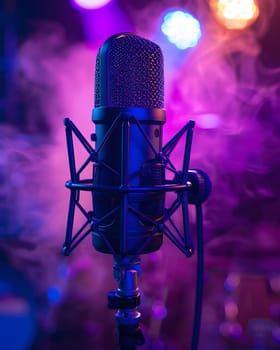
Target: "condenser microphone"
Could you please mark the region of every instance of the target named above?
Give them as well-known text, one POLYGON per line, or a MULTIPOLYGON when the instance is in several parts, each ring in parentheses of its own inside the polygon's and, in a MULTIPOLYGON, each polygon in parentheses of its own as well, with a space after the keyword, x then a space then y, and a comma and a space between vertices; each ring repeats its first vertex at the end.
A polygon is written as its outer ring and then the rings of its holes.
POLYGON ((202 170, 189 170, 189 165, 194 122, 190 121, 163 146, 162 141, 162 131, 165 120, 164 97, 163 58, 159 45, 129 32, 111 36, 101 47, 96 58, 95 89, 95 105, 91 116, 96 128, 91 140, 95 142, 94 149, 70 119, 65 119, 67 147, 71 179, 66 182, 66 186, 70 191, 70 198, 65 241, 63 247, 63 254, 68 255, 91 233, 92 243, 97 251, 114 255, 114 277, 118 284, 117 290, 108 293, 108 308, 117 310, 115 316, 118 333, 119 350, 134 350, 137 345, 143 344, 144 338, 139 325, 141 314, 137 311, 140 304, 140 294, 138 284, 138 276, 140 272, 140 255, 158 250, 163 242, 163 234, 181 251, 188 257, 192 256, 194 251, 189 229, 188 204, 196 205, 197 231, 197 297, 191 349, 197 350, 202 299, 203 271, 202 217, 201 204, 208 198, 211 188, 209 178, 202 170), (73 135, 79 140, 88 155, 86 161, 77 170, 74 149, 73 135), (172 153, 183 136, 185 141, 182 153, 182 167, 178 170, 173 162, 172 153), (80 191, 92 192, 92 209, 86 210, 80 200, 80 191), (76 209, 82 214, 85 221, 77 231, 73 233, 76 209), (83 172, 88 165, 92 165, 92 178, 83 178, 83 172), (181 211, 180 229, 173 215, 181 211), (168 197, 168 193, 172 194, 172 200, 168 197))
POLYGON ((156 192, 132 191, 125 193, 126 189, 157 186, 164 184, 165 180, 163 163, 159 156, 162 150, 162 127, 165 121, 164 96, 163 57, 159 46, 150 41, 130 33, 123 33, 109 38, 100 49, 96 61, 95 86, 95 107, 93 111, 93 121, 96 126, 96 148, 99 152, 98 159, 100 163, 94 167, 93 178, 94 185, 102 188, 111 187, 112 191, 93 193, 93 205, 97 220, 103 217, 109 212, 117 208, 113 215, 109 215, 92 235, 93 244, 96 250, 106 253, 112 253, 110 245, 118 255, 133 255, 144 245, 140 253, 147 253, 157 250, 161 246, 163 233, 158 230, 154 232, 154 222, 159 222, 164 216, 164 192, 156 192), (113 190, 115 188, 122 189, 122 192, 113 190), (143 244, 149 238, 147 245, 143 244), (145 221, 145 216, 150 218, 145 221))

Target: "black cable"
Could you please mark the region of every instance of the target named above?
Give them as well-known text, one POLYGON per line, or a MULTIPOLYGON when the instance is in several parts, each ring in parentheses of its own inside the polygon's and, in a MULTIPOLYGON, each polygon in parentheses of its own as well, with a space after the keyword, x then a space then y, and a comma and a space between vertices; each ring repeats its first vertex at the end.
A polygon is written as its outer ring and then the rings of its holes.
POLYGON ((198 348, 200 330, 201 316, 202 311, 203 289, 204 277, 203 273, 204 269, 203 254, 203 226, 202 209, 202 205, 196 204, 196 214, 197 236, 197 261, 196 284, 195 308, 193 325, 191 345, 190 350, 197 350, 198 348))

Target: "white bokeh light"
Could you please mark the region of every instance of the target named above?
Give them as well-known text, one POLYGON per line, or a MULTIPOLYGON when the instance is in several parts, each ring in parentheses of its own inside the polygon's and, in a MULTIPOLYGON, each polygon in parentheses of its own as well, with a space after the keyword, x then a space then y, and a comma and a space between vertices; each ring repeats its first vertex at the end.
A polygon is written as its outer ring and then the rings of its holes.
POLYGON ((72 4, 76 7, 83 9, 91 10, 93 9, 97 9, 102 7, 109 3, 112 0, 71 0, 72 4))
POLYGON ((161 27, 162 32, 167 36, 169 41, 175 45, 178 48, 183 50, 189 48, 196 46, 201 36, 201 30, 199 21, 190 14, 179 10, 175 10, 167 13, 164 17, 163 23, 161 27))

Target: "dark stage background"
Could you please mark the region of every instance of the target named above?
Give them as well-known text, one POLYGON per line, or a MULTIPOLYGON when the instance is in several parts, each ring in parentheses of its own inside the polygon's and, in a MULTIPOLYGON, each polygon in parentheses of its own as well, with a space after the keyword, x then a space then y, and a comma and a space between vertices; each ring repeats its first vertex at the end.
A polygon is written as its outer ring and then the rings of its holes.
MULTIPOLYGON (((64 136, 63 117, 70 116, 88 138, 94 129, 91 119, 96 52, 104 40, 113 33, 131 31, 157 42, 162 48, 165 60, 165 103, 168 114, 163 136, 166 141, 190 119, 196 120, 191 161, 191 167, 205 170, 212 180, 213 192, 204 206, 205 254, 205 285, 199 350, 279 349, 280 345, 280 188, 279 184, 280 154, 280 4, 278 0, 259 0, 260 15, 252 25, 242 30, 229 30, 217 22, 206 0, 187 1, 157 0, 117 0, 98 10, 80 11, 68 1, 3 0, 0 15, 1 36, 0 59, 0 265, 0 346, 2 350, 115 349, 116 338, 113 312, 106 309, 107 292, 115 287, 112 269, 113 257, 95 252, 89 237, 67 258, 62 256, 61 249, 64 238, 69 194, 63 185, 69 176, 64 136), (167 41, 159 29, 163 14, 170 7, 188 10, 201 21, 202 36, 197 46, 181 52, 167 41)), ((163 247, 157 252, 142 257, 142 271, 139 282, 143 294, 141 307, 143 330, 147 340, 142 349, 180 350, 189 348, 194 308, 196 256, 188 260, 165 239, 163 247)), ((190 208, 190 224, 194 227, 194 211, 190 208)), ((180 148, 175 157, 179 163, 182 152, 180 148)), ((90 199, 84 199, 90 211, 90 199)), ((83 160, 82 149, 78 151, 83 160)))

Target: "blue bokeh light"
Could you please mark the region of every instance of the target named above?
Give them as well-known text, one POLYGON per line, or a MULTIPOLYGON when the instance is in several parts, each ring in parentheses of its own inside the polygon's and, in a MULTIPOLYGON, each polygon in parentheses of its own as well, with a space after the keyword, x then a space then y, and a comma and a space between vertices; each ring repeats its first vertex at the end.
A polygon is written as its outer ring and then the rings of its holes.
POLYGON ((47 293, 49 302, 52 304, 54 304, 59 303, 62 297, 62 293, 61 289, 57 286, 50 286, 48 289, 47 293))
POLYGON ((172 43, 179 49, 184 50, 196 46, 202 34, 200 25, 199 21, 190 14, 186 12, 179 10, 174 10, 167 13, 164 17, 161 27, 162 32, 167 36, 168 40, 172 43))

